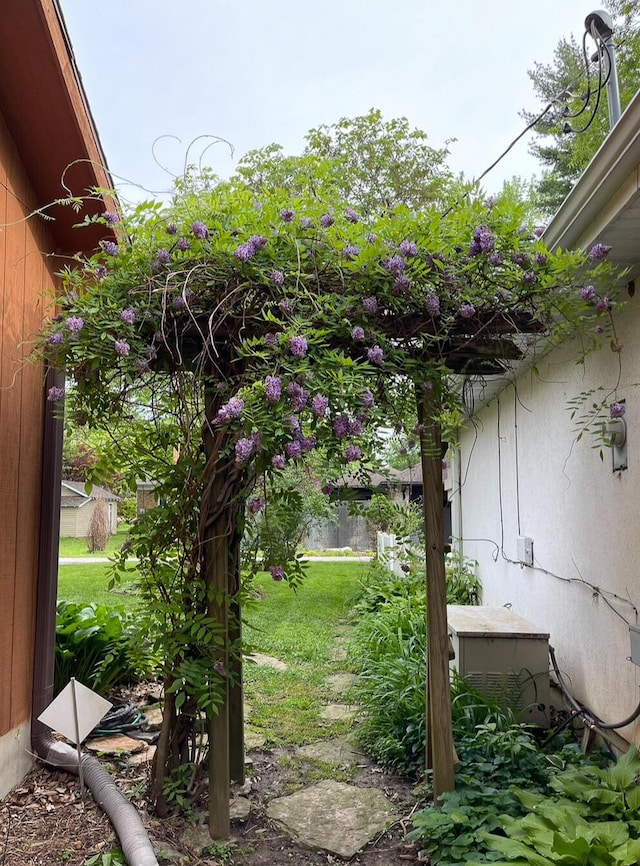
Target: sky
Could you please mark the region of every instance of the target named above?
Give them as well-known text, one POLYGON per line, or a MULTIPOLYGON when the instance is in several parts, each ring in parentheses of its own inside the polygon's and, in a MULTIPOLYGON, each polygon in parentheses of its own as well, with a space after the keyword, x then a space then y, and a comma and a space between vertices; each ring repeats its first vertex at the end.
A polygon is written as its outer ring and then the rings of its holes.
MULTIPOLYGON (((526 71, 536 62, 549 63, 559 40, 573 33, 580 41, 586 15, 598 6, 588 0, 450 0, 436 4, 430 0, 323 0, 181 0, 60 0, 78 65, 110 169, 124 198, 137 200, 166 192, 187 162, 209 164, 220 176, 228 176, 243 153, 278 141, 288 154, 301 152, 308 129, 380 108, 386 119, 403 116, 429 134, 429 143, 436 148, 450 141, 449 166, 469 178, 479 176, 526 126, 518 111, 541 109, 526 71), (223 138, 232 145, 214 143, 206 136, 223 138)), ((498 190, 504 180, 518 174, 527 179, 540 168, 528 152, 526 136, 483 182, 488 193, 498 190)))

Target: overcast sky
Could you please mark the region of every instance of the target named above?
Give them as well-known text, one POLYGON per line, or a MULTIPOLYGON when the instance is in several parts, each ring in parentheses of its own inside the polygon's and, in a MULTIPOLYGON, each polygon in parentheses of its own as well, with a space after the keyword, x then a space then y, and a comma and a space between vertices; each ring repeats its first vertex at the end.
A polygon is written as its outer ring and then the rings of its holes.
MULTIPOLYGON (((199 136, 220 136, 233 144, 235 157, 222 144, 209 149, 204 160, 220 174, 229 175, 238 157, 248 150, 279 141, 291 153, 300 152, 307 129, 379 108, 387 118, 402 116, 428 133, 431 145, 439 147, 452 138, 450 166, 471 178, 481 173, 525 126, 518 111, 539 109, 526 71, 536 62, 551 62, 558 39, 572 33, 581 40, 585 16, 598 5, 586 0, 452 0, 435 4, 432 0, 324 0, 317 2, 282 0, 61 0, 74 51, 112 174, 134 182, 151 191, 164 191, 172 184, 169 175, 155 164, 152 153, 174 174, 181 172, 189 143, 199 136)), ((527 152, 528 137, 483 182, 490 192, 515 173, 527 177, 539 170, 527 152)), ((189 161, 196 162, 207 139, 193 145, 189 161)))

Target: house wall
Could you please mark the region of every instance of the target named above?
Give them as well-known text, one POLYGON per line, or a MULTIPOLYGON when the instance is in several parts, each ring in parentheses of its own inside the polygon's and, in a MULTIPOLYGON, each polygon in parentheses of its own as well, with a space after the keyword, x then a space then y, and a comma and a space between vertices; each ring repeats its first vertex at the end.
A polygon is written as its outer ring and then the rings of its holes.
MULTIPOLYGON (((628 624, 638 622, 634 607, 640 607, 640 340, 640 308, 636 298, 617 319, 617 339, 625 345, 621 356, 606 348, 589 356, 584 367, 576 364, 577 346, 569 345, 538 362, 539 377, 531 370, 489 404, 463 432, 453 496, 454 535, 462 537, 462 552, 478 561, 484 604, 511 605, 513 610, 547 632, 573 693, 605 721, 615 722, 628 716, 640 700, 639 668, 631 663, 628 624), (583 391, 604 386, 589 402, 613 389, 619 377, 618 398, 626 398, 628 433, 628 470, 613 473, 610 450, 605 447, 602 461, 589 434, 578 441, 567 403, 583 391), (534 568, 517 565, 517 538, 520 534, 534 538, 534 568), (597 593, 582 580, 603 590, 597 593)), ((640 723, 620 731, 627 738, 640 744, 640 723)))
POLYGON ((42 440, 43 372, 39 365, 24 364, 29 352, 28 343, 39 329, 43 316, 43 295, 55 285, 54 270, 60 266, 60 261, 44 259, 42 252, 52 251, 53 245, 43 222, 36 219, 24 220, 36 204, 26 175, 8 131, 4 118, 0 113, 0 365, 0 534, 0 791, 0 798, 20 779, 28 762, 26 755, 32 691, 34 628, 42 440))
MULTIPOLYGON (((95 507, 95 502, 91 501, 78 508, 66 507, 61 507, 60 511, 61 515, 60 524, 60 537, 64 537, 87 538, 89 531, 89 526, 95 507)), ((109 524, 112 535, 117 532, 117 502, 108 500, 107 504, 109 524)))

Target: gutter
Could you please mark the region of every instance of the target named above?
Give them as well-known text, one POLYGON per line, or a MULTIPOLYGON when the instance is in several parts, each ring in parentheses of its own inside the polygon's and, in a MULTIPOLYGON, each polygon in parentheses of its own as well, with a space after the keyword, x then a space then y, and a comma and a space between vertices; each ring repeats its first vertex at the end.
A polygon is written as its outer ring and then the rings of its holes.
MULTIPOLYGON (((31 744, 34 753, 46 763, 78 775, 79 763, 77 751, 67 744, 56 740, 48 727, 36 720, 53 698, 58 560, 58 545, 60 514, 59 504, 61 487, 63 423, 54 413, 54 404, 45 400, 42 461, 36 617, 32 703, 31 744)), ((128 866, 158 866, 158 862, 137 810, 123 795, 97 759, 84 754, 81 759, 85 781, 96 801, 110 819, 115 829, 128 866)), ((44 384, 45 392, 54 385, 61 387, 65 384, 61 373, 48 369, 44 384)))
POLYGON ((551 250, 561 249, 571 249, 579 246, 583 234, 599 213, 615 195, 632 172, 636 170, 636 190, 638 186, 637 170, 640 163, 640 91, 638 91, 581 176, 550 222, 543 235, 543 239, 551 250))

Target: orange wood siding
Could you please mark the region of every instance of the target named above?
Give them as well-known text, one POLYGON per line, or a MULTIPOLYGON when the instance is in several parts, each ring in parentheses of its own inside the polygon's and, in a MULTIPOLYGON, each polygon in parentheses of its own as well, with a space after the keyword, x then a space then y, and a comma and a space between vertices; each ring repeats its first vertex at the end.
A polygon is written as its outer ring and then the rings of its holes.
POLYGON ((26 174, 4 120, 0 114, 0 520, 0 736, 29 719, 32 693, 34 635, 42 440, 42 367, 24 362, 30 352, 28 343, 39 330, 44 314, 45 295, 51 295, 55 285, 54 270, 60 267, 60 260, 42 257, 52 251, 52 242, 46 225, 37 218, 25 219, 36 203, 26 174))

